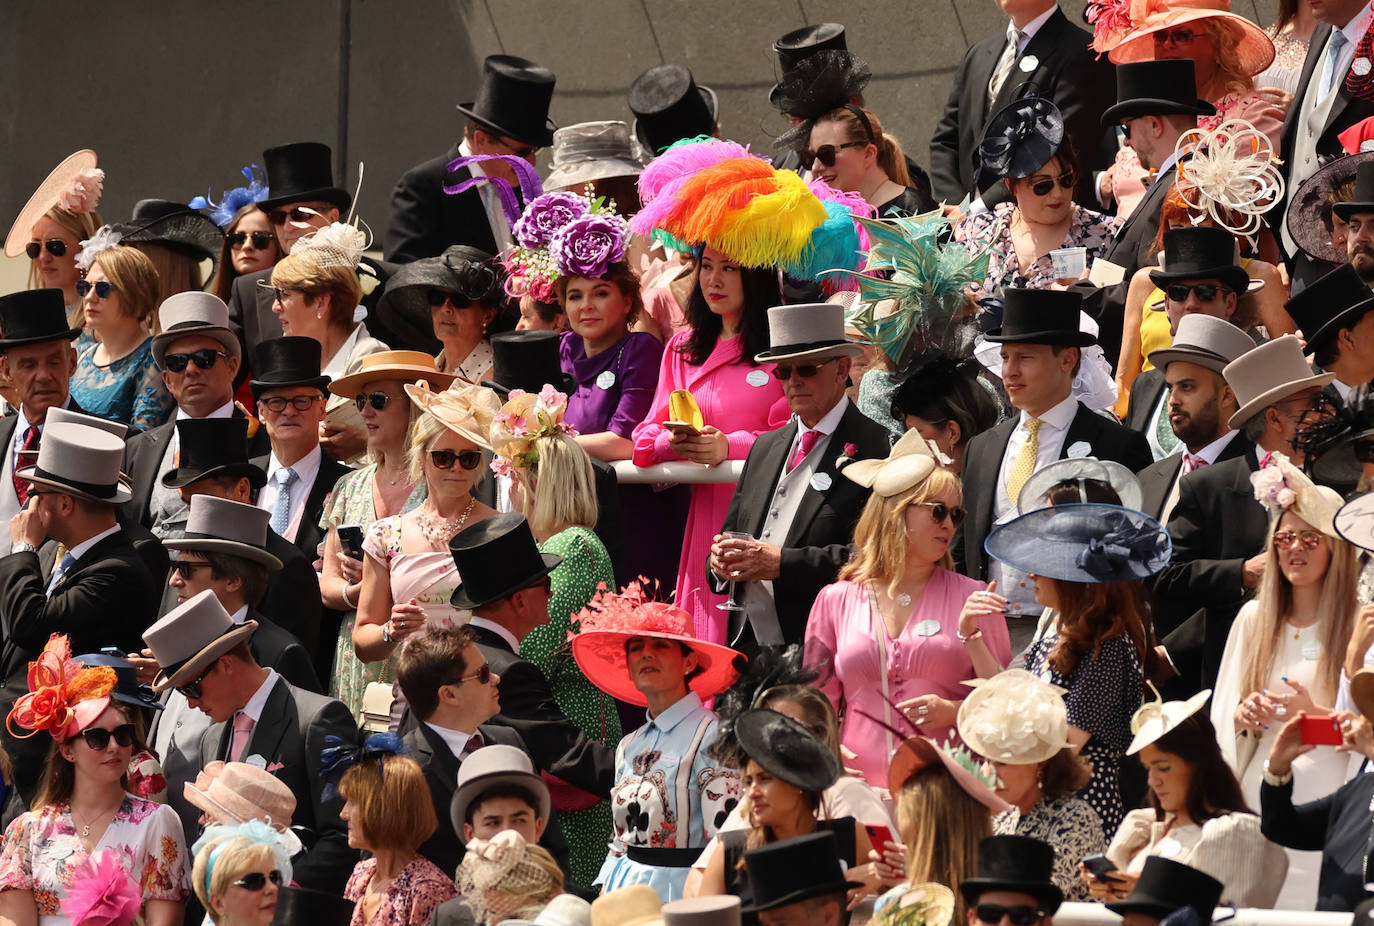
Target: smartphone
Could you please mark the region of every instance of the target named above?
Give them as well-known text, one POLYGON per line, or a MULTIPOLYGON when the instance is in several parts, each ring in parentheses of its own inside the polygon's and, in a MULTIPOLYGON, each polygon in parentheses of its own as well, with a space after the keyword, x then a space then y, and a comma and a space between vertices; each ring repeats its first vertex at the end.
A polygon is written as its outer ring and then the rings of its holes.
POLYGON ((1343 736, 1337 718, 1333 715, 1323 715, 1321 716, 1305 716, 1301 718, 1299 723, 1301 740, 1304 745, 1340 745, 1343 741, 1343 736))
POLYGON ((885 825, 866 824, 863 825, 870 840, 872 847, 882 853, 884 845, 891 842, 895 843, 889 827, 885 825))
POLYGON ((677 436, 696 437, 700 435, 700 431, 694 426, 688 422, 674 421, 664 421, 663 426, 669 429, 677 436))
POLYGON ((1083 863, 1098 880, 1120 882, 1121 879, 1109 877, 1107 873, 1111 871, 1116 870, 1117 866, 1103 854, 1096 854, 1083 859, 1083 863))
POLYGON ((358 560, 363 560, 363 532, 361 526, 339 526, 337 532, 341 546, 346 554, 351 558, 358 560))

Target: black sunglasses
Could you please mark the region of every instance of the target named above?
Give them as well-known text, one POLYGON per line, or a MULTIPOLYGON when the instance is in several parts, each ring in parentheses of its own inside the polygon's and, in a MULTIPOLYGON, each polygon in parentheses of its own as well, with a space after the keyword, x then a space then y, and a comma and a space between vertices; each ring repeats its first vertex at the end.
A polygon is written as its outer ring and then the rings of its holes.
POLYGON ((943 524, 947 517, 952 521, 953 526, 958 527, 966 517, 966 511, 961 507, 950 507, 941 502, 919 502, 916 507, 929 508, 933 520, 938 524, 943 524))
POLYGON ((540 150, 539 147, 530 145, 523 145, 516 141, 509 140, 505 137, 498 136, 499 142, 511 152, 515 156, 523 159, 527 159, 536 154, 540 150))
POLYGON ((161 366, 171 372, 180 373, 186 370, 189 363, 194 362, 195 366, 202 370, 208 370, 215 366, 219 358, 229 358, 228 354, 222 351, 206 348, 187 353, 165 354, 161 366))
POLYGON ((103 280, 92 283, 91 281, 83 279, 76 282, 75 288, 79 296, 84 297, 94 290, 98 299, 106 299, 115 288, 112 283, 103 280))
POLYGON ((49 239, 43 242, 32 241, 27 244, 25 249, 27 256, 31 259, 37 259, 42 249, 46 249, 53 257, 62 257, 66 255, 69 245, 61 239, 49 239))
POLYGON ((197 568, 210 567, 211 563, 205 561, 183 560, 173 560, 170 564, 171 570, 179 577, 184 580, 191 578, 197 568))
POLYGON ((801 151, 799 155, 801 166, 807 170, 811 170, 816 161, 827 167, 831 167, 835 164, 838 151, 843 149, 859 147, 865 147, 871 143, 865 140, 849 142, 838 145, 824 145, 814 151, 808 148, 801 151))
POLYGON ((279 886, 284 882, 280 871, 274 869, 268 873, 252 872, 233 882, 233 885, 252 892, 262 891, 269 879, 273 885, 279 886))
POLYGON ((1005 916, 1009 919, 1014 926, 1031 926, 1047 915, 1044 910, 1026 905, 1006 906, 995 904, 978 904, 975 908, 975 915, 980 922, 987 924, 1000 924, 1005 916))
POLYGON ((268 215, 270 223, 274 226, 282 226, 289 220, 296 223, 308 223, 314 218, 322 214, 316 210, 308 207, 299 207, 290 210, 280 209, 271 211, 268 215))
POLYGON ((1046 178, 1030 183, 1030 189, 1033 194, 1039 197, 1049 195, 1056 182, 1062 189, 1071 189, 1076 185, 1077 179, 1076 172, 1070 170, 1062 172, 1057 178, 1046 178))
POLYGON ((297 395, 291 397, 275 396, 258 399, 259 403, 274 413, 279 413, 285 410, 287 404, 302 412, 309 410, 314 403, 321 400, 321 395, 297 395))
POLYGON ((204 695, 201 686, 203 681, 214 669, 217 661, 212 661, 202 674, 192 681, 184 685, 176 686, 176 690, 188 699, 199 699, 204 695))
POLYGON ((477 672, 466 676, 463 676, 443 684, 448 685, 458 685, 474 679, 484 686, 488 684, 491 678, 491 669, 489 663, 484 663, 477 672))
POLYGON ((451 470, 456 462, 462 469, 471 471, 476 469, 480 463, 482 455, 480 451, 471 450, 455 451, 447 449, 430 451, 430 461, 437 469, 446 470, 451 470))
POLYGON ((366 406, 370 404, 374 410, 381 411, 385 409, 391 401, 391 397, 387 394, 382 392, 371 392, 373 393, 359 394, 355 397, 355 405, 359 412, 363 411, 366 406))
POLYGON ((812 364, 802 364, 796 365, 778 364, 773 371, 773 376, 780 381, 786 382, 794 373, 803 378, 810 378, 816 375, 823 366, 837 359, 836 357, 831 357, 812 364))
POLYGON ((270 232, 250 232, 237 231, 228 235, 227 239, 231 248, 241 248, 251 238, 254 249, 265 250, 275 239, 275 235, 270 232))
POLYGON ((1234 292, 1231 288, 1213 283, 1200 283, 1196 284, 1176 283, 1170 283, 1165 290, 1168 299, 1177 302, 1183 302, 1187 300, 1190 292, 1194 292, 1200 301, 1209 302, 1216 298, 1218 294, 1234 292))
POLYGON ((104 751, 112 738, 119 747, 129 747, 133 745, 135 730, 133 724, 126 723, 109 730, 100 728, 93 728, 82 731, 80 735, 85 741, 88 747, 96 751, 104 751))
POLYGON ((447 304, 456 309, 469 308, 473 301, 465 296, 441 289, 430 289, 427 293, 427 303, 432 308, 437 308, 447 304))

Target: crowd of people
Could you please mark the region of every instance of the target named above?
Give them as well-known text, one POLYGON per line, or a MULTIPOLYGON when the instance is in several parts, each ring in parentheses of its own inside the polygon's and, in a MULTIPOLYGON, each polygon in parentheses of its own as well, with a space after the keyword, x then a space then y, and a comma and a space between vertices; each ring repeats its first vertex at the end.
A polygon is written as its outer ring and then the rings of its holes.
POLYGON ((377 252, 324 143, 272 147, 243 171, 246 185, 186 202, 143 198, 126 223, 99 216, 106 176, 87 148, 52 169, 14 221, 4 249, 31 260, 29 288, 0 297, 0 504, 12 541, 1 561, 0 923, 631 925, 1050 924, 1061 903, 1101 904, 1130 924, 1206 924, 1225 907, 1374 914, 1368 876, 1374 743, 1374 5, 1361 0, 1284 0, 1267 30, 1212 0, 1093 0, 1078 25, 1052 0, 998 0, 1007 28, 967 49, 923 167, 863 99, 872 72, 835 22, 779 37, 773 104, 792 124, 766 154, 734 142, 717 94, 677 63, 650 67, 627 90, 632 118, 554 127, 555 74, 526 58, 490 55, 455 146, 397 181, 377 252))

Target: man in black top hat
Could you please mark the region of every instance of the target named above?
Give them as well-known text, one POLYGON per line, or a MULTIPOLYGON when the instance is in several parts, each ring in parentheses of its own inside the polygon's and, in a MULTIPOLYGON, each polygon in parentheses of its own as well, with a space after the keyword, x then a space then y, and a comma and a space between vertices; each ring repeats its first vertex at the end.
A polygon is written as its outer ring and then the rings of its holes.
POLYGON ((679 140, 701 136, 718 136, 719 102, 716 93, 707 86, 697 85, 690 70, 681 64, 667 63, 654 66, 640 74, 631 84, 627 96, 628 105, 635 118, 633 129, 637 138, 652 157, 679 140))
POLYGON ((746 851, 743 856, 753 896, 752 903, 740 909, 742 914, 755 914, 764 926, 842 926, 849 921, 847 891, 862 884, 847 879, 839 858, 839 847, 834 832, 820 831, 779 841, 746 851))
MULTIPOLYGON (((1306 340, 1304 353, 1311 355, 1315 366, 1322 371, 1334 374, 1335 378, 1324 390, 1337 407, 1350 403, 1359 391, 1374 378, 1374 294, 1353 264, 1344 264, 1320 278, 1288 300, 1284 307, 1306 340)), ((1366 216, 1374 226, 1374 211, 1366 216)))
POLYGON ((1355 185, 1351 199, 1333 204, 1332 213, 1343 221, 1346 227, 1346 256, 1366 284, 1374 284, 1374 161, 1365 161, 1355 168, 1355 185))
POLYGON ((961 882, 958 886, 969 912, 969 922, 1000 926, 1009 915, 1015 923, 1039 926, 1048 926, 1063 900, 1063 892, 1053 883, 1054 849, 1040 840, 1020 835, 999 835, 983 839, 979 842, 977 875, 961 882))
POLYGON ((1197 869, 1161 856, 1148 856, 1138 879, 1125 899, 1107 902, 1107 908, 1123 917, 1123 926, 1157 926, 1166 916, 1189 907, 1197 913, 1199 922, 1210 923, 1215 909, 1221 899, 1224 885, 1215 878, 1197 869))
POLYGON ((551 145, 555 125, 547 118, 556 80, 553 72, 519 56, 490 54, 483 62, 483 74, 476 101, 456 106, 468 119, 461 140, 442 155, 410 169, 393 189, 383 243, 387 260, 399 263, 437 256, 451 245, 464 244, 495 254, 510 245, 510 221, 503 212, 496 191, 486 182, 451 196, 443 190, 475 177, 500 178, 511 185, 519 197, 520 187, 513 167, 499 160, 475 162, 451 171, 448 164, 461 156, 499 155, 520 157, 533 165, 538 149, 551 145))

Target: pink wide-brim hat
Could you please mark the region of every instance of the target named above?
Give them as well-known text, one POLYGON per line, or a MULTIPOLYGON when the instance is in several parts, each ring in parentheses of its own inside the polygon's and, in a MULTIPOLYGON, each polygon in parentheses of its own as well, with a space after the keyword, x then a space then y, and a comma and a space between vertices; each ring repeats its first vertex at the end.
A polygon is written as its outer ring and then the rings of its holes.
POLYGON ((1276 57, 1274 45, 1262 28, 1241 15, 1230 12, 1230 0, 1179 0, 1173 3, 1156 0, 1150 4, 1154 8, 1108 54, 1109 59, 1116 64, 1155 60, 1153 33, 1204 19, 1216 20, 1235 37, 1237 55, 1243 70, 1253 76, 1267 69, 1276 57))

